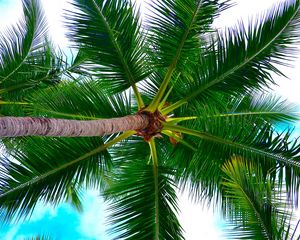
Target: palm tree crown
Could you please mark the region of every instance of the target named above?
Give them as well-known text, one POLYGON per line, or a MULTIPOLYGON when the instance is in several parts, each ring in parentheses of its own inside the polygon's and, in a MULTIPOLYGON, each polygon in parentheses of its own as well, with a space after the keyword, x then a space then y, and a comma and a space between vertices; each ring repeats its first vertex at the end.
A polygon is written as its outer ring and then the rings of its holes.
POLYGON ((69 29, 68 36, 77 55, 68 58, 61 52, 56 51, 47 39, 45 18, 39 0, 23 0, 24 17, 17 26, 9 29, 0 36, 0 62, 1 106, 0 133, 5 154, 0 161, 0 215, 3 222, 28 217, 38 201, 56 205, 63 201, 69 201, 80 210, 81 206, 79 194, 82 188, 96 187, 108 203, 111 215, 108 220, 111 234, 117 239, 183 239, 183 232, 178 219, 177 190, 187 190, 192 198, 199 200, 205 199, 216 205, 221 204, 225 216, 230 222, 228 232, 230 239, 289 239, 294 233, 292 208, 298 205, 300 154, 300 145, 297 140, 291 138, 292 129, 280 131, 274 127, 279 123, 290 124, 299 119, 295 106, 280 98, 266 93, 274 84, 272 72, 284 76, 278 65, 287 65, 295 55, 295 45, 300 39, 300 0, 289 1, 279 4, 246 27, 241 23, 235 27, 219 32, 212 27, 213 20, 224 10, 231 6, 231 2, 226 0, 158 0, 149 4, 150 14, 141 19, 139 9, 131 0, 73 0, 74 11, 67 12, 66 23, 69 29))

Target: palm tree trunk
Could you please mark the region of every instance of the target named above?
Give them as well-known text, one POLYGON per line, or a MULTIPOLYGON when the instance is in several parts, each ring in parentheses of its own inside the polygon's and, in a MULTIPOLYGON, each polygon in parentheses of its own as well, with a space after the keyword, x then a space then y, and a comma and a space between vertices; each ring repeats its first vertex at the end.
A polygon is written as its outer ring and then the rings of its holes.
POLYGON ((67 137, 90 136, 101 136, 125 131, 132 130, 138 130, 146 128, 149 123, 148 115, 138 114, 117 118, 83 121, 84 120, 73 120, 49 118, 16 117, 0 117, 0 137, 32 136, 48 136, 67 137))

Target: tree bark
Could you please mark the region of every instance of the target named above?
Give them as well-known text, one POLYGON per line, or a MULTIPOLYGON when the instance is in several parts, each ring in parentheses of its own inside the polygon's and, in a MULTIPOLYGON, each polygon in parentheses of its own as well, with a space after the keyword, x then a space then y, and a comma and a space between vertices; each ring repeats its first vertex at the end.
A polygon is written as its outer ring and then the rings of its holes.
POLYGON ((149 123, 148 115, 138 114, 137 115, 133 115, 117 118, 84 121, 82 120, 73 120, 49 118, 18 117, 0 117, 0 137, 32 136, 45 136, 68 137, 76 137, 83 136, 81 137, 94 136, 101 136, 131 130, 138 130, 146 128, 149 123))

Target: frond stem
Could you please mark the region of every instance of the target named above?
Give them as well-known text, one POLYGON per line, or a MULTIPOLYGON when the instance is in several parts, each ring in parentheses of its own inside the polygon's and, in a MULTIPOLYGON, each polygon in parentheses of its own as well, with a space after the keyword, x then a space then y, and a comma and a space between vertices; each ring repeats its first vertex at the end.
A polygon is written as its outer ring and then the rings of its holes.
MULTIPOLYGON (((178 118, 170 118, 165 121, 170 122, 178 122, 188 120, 200 119, 209 118, 214 118, 229 117, 233 117, 252 116, 262 115, 265 116, 270 115, 283 114, 282 112, 274 111, 266 112, 268 111, 260 111, 262 112, 256 111, 258 112, 246 112, 230 113, 226 113, 211 115, 205 116, 207 117, 199 116, 186 117, 178 118)), ((168 107, 162 111, 162 114, 168 114, 171 109, 168 107)), ((295 117, 292 119, 296 120, 299 120, 300 118, 295 117)), ((299 114, 300 114, 300 112, 294 112, 292 113, 299 114)), ((172 104, 171 106, 173 106, 172 104)))
POLYGON ((159 227, 160 223, 159 218, 159 192, 158 173, 158 159, 155 141, 154 138, 151 138, 149 142, 150 149, 153 166, 153 170, 155 189, 155 240, 159 240, 159 227))
POLYGON ((179 137, 171 131, 167 130, 163 130, 162 133, 170 137, 175 139, 177 142, 181 143, 192 150, 193 151, 197 151, 197 149, 189 143, 181 138, 179 137))
MULTIPOLYGON (((244 112, 232 113, 218 114, 209 116, 207 117, 212 117, 216 118, 221 117, 241 116, 245 116, 250 115, 248 116, 263 115, 271 115, 282 114, 282 112, 281 112, 274 111, 276 112, 269 111, 271 112, 264 111, 260 112, 256 111, 258 112, 244 112)), ((294 112, 297 113, 299 112, 294 112)))
POLYGON ((173 89, 173 87, 170 87, 168 91, 165 95, 161 102, 160 103, 158 107, 159 111, 160 110, 163 108, 167 101, 167 99, 172 91, 173 89))
POLYGON ((161 112, 163 115, 166 115, 178 108, 185 104, 189 103, 188 102, 182 99, 183 100, 180 100, 173 104, 163 109, 161 112))
POLYGON ((239 143, 216 136, 212 135, 208 133, 202 132, 195 130, 176 125, 175 126, 164 123, 164 128, 162 129, 167 130, 174 131, 194 136, 198 137, 204 140, 221 144, 230 146, 239 149, 244 150, 255 153, 259 155, 269 157, 278 161, 285 163, 285 164, 300 168, 300 162, 295 161, 287 158, 278 154, 274 154, 254 147, 239 143))
POLYGON ((195 116, 192 116, 188 117, 179 117, 175 118, 177 117, 168 118, 167 117, 166 122, 171 123, 178 123, 184 121, 194 120, 200 118, 200 117, 195 116))
POLYGON ((194 23, 202 5, 203 0, 202 0, 200 1, 199 1, 196 9, 194 13, 193 14, 191 21, 189 25, 185 31, 182 37, 172 62, 169 67, 166 74, 164 79, 157 93, 151 103, 146 110, 151 111, 155 111, 164 95, 168 85, 172 77, 172 75, 176 68, 179 59, 183 48, 194 23))
POLYGON ((23 102, 16 102, 4 101, 0 101, 0 105, 31 105, 31 103, 23 102))
POLYGON ((168 70, 164 79, 158 91, 153 99, 151 103, 147 108, 147 110, 151 112, 155 111, 158 107, 160 103, 160 102, 164 95, 168 85, 171 79, 173 73, 176 67, 176 64, 171 64, 171 65, 168 70))

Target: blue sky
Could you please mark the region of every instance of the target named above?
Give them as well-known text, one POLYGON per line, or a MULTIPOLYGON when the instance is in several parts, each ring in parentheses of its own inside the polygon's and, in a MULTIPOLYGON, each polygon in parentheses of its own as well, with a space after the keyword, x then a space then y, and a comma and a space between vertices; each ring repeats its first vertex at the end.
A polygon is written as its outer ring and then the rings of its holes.
POLYGON ((75 240, 106 240, 110 239, 105 234, 105 228, 104 217, 105 211, 102 199, 98 197, 98 192, 94 190, 90 190, 85 193, 83 201, 84 203, 84 211, 80 214, 67 203, 61 204, 58 207, 54 208, 50 206, 45 206, 42 204, 38 204, 30 220, 22 223, 8 225, 0 227, 0 239, 11 240, 19 240, 40 234, 50 235, 57 240, 66 240, 70 239, 75 240))
MULTIPOLYGON (((102 200, 98 195, 97 191, 89 190, 84 196, 84 209, 83 213, 78 213, 66 203, 62 204, 55 208, 38 204, 30 220, 23 223, 13 224, 0 227, 0 239, 11 240, 19 240, 41 233, 49 234, 58 240, 106 240, 110 239, 105 233, 106 227, 104 221, 106 212, 104 204, 102 200)), ((192 204, 185 193, 179 199, 179 204, 181 211, 180 220, 186 232, 186 240, 197 240, 200 236, 204 236, 208 240, 220 240, 225 238, 221 235, 225 224, 218 214, 214 214, 212 209, 203 208, 202 204, 192 204)), ((48 20, 50 27, 50 34, 55 42, 63 48, 67 48, 68 42, 64 36, 64 29, 62 23, 63 18, 62 16, 63 10, 70 7, 65 0, 41 0, 47 10, 48 20)), ((254 14, 267 8, 273 3, 279 2, 276 0, 238 0, 238 5, 225 13, 222 16, 216 23, 216 27, 220 28, 225 25, 233 25, 240 17, 254 14)), ((300 104, 300 96, 299 91, 300 81, 296 82, 295 79, 299 74, 296 68, 286 70, 287 75, 293 80, 289 81, 281 79, 278 79, 280 87, 273 89, 279 94, 289 98, 290 101, 300 104)), ((0 8, 1 12, 0 19, 0 31, 8 24, 15 22, 21 11, 21 0, 0 0, 0 8)), ((300 62, 296 62, 295 65, 300 65, 300 62)), ((300 132, 300 125, 297 131, 300 132)))

